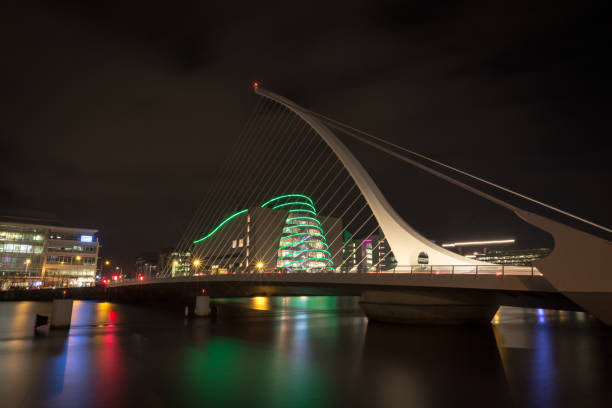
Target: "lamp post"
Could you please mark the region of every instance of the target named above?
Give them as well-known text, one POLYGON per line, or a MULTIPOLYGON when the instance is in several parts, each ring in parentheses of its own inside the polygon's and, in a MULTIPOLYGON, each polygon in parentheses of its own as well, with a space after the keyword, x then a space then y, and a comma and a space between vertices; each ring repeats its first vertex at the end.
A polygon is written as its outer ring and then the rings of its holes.
POLYGON ((200 260, 199 259, 195 259, 193 262, 193 264, 195 268, 195 274, 197 275, 198 268, 200 264, 200 260))

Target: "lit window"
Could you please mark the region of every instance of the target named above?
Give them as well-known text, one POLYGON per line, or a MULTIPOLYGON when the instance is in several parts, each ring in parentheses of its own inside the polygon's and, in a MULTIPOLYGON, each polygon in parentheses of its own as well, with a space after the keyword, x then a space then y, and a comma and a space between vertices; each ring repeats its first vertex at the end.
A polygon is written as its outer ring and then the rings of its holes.
POLYGON ((243 247, 244 245, 244 241, 243 239, 239 239, 238 245, 239 247, 243 247))
POLYGON ((232 242, 232 248, 236 248, 237 246, 237 242, 238 241, 234 240, 232 242))

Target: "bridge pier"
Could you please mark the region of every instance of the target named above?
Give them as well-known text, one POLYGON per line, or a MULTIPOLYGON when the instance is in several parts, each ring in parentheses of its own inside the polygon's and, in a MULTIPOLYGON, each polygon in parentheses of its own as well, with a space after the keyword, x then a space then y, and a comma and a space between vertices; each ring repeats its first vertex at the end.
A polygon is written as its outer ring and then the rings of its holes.
POLYGON ((437 325, 475 323, 480 324, 488 324, 500 306, 488 297, 479 297, 469 300, 454 296, 443 297, 426 293, 413 293, 386 291, 366 291, 361 296, 360 305, 363 311, 370 320, 390 323, 415 324, 433 324, 437 325))
POLYGON ((211 312, 210 304, 210 300, 209 296, 197 296, 195 305, 194 314, 199 317, 205 317, 210 316, 211 312))
POLYGON ((66 329, 70 328, 72 311, 73 307, 73 299, 56 299, 52 301, 52 309, 50 323, 50 329, 66 329))

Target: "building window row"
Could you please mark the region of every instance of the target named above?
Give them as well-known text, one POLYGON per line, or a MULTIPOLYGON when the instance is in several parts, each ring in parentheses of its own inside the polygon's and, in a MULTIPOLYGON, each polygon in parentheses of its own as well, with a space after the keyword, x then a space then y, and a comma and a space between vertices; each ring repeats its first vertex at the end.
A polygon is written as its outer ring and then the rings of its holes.
POLYGON ((95 253, 98 248, 94 245, 79 245, 63 246, 49 245, 47 249, 50 252, 82 252, 95 253))
POLYGON ((0 253, 15 253, 34 254, 38 254, 42 253, 43 247, 34 245, 24 244, 19 244, 5 243, 0 245, 0 253))
POLYGON ((47 257, 47 264, 65 264, 72 265, 70 264, 81 265, 95 265, 96 261, 96 257, 79 257, 63 256, 51 255, 47 257))

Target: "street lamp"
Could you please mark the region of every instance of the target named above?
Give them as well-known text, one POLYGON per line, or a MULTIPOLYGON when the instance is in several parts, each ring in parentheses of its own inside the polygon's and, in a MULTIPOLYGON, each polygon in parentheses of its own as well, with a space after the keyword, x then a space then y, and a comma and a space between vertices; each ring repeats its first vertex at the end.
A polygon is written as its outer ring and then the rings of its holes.
POLYGON ((263 270, 264 264, 264 263, 260 261, 258 262, 257 262, 256 266, 259 271, 261 272, 262 268, 263 270))
POLYGON ((200 260, 199 259, 195 259, 193 262, 193 264, 195 268, 195 273, 197 276, 198 270, 198 268, 200 264, 200 260))
POLYGON ((108 260, 106 260, 105 263, 105 265, 108 265, 106 266, 110 265, 110 261, 108 260))
POLYGON ((79 255, 77 255, 75 259, 77 260, 75 261, 81 261, 82 257, 79 255))

